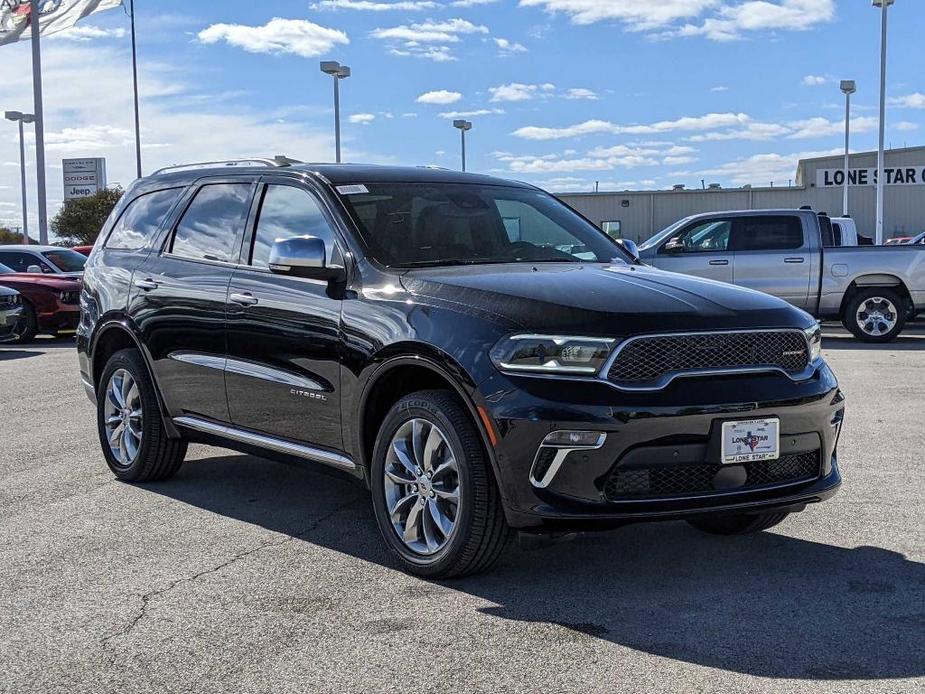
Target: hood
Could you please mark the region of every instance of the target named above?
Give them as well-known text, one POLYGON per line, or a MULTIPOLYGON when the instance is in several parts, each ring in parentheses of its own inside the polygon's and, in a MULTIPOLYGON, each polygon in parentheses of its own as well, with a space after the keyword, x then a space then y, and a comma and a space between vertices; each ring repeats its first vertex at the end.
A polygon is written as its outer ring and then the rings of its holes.
POLYGON ((419 269, 402 274, 402 283, 410 293, 423 297, 431 297, 502 317, 524 330, 621 337, 645 333, 759 328, 808 327, 814 323, 808 314, 775 297, 732 285, 640 266, 581 264, 512 264, 419 269))
POLYGON ((40 275, 33 273, 9 273, 7 274, 0 274, 0 284, 15 287, 22 286, 45 287, 62 291, 80 291, 82 284, 79 278, 72 278, 62 275, 40 275))

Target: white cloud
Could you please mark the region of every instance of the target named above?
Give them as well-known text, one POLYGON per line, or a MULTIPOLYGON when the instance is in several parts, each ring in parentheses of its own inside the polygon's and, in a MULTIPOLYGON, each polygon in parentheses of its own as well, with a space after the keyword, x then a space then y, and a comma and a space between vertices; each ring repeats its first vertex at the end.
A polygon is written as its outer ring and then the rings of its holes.
POLYGON ((911 94, 898 97, 893 97, 888 100, 891 105, 900 107, 921 109, 925 109, 925 94, 916 92, 911 94))
POLYGON ((288 53, 306 57, 315 57, 325 54, 336 45, 350 43, 347 34, 339 30, 327 28, 305 20, 274 18, 262 26, 251 26, 236 24, 214 24, 199 32, 197 37, 202 43, 211 44, 223 41, 252 53, 268 53, 273 54, 288 53))
POLYGON ((457 7, 469 7, 492 4, 499 1, 497 0, 455 0, 449 4, 450 6, 457 7))
POLYGON ((416 11, 428 9, 434 9, 440 7, 438 3, 431 0, 398 0, 391 2, 379 2, 368 0, 322 0, 311 4, 311 9, 318 10, 337 10, 342 9, 377 12, 388 11, 416 11))
POLYGON ((465 111, 457 111, 443 112, 439 113, 439 116, 446 119, 467 118, 488 115, 499 115, 505 113, 504 109, 494 108, 492 109, 481 109, 465 111))
POLYGON ((586 99, 589 100, 598 100, 599 98, 597 94, 591 90, 584 88, 570 88, 564 93, 564 98, 572 100, 586 99))
POLYGON ((795 31, 809 30, 818 24, 832 21, 835 16, 835 0, 813 0, 809 2, 805 0, 747 0, 736 5, 710 3, 716 6, 716 12, 699 24, 686 24, 678 30, 666 32, 662 36, 703 36, 715 41, 726 41, 740 39, 748 32, 784 30, 795 31))
POLYGON ((556 89, 554 85, 547 83, 538 85, 536 84, 526 84, 513 82, 488 89, 492 102, 508 102, 525 101, 550 92, 556 89))
POLYGON ((694 162, 696 158, 690 155, 697 151, 693 147, 677 146, 664 142, 659 147, 653 147, 622 144, 606 147, 597 147, 580 156, 573 150, 566 150, 560 153, 516 155, 508 152, 495 152, 494 156, 508 166, 508 170, 515 173, 557 173, 581 171, 607 171, 615 169, 628 169, 647 166, 676 165, 694 162))
POLYGON ((705 130, 747 124, 751 118, 743 113, 711 113, 702 116, 692 117, 688 116, 669 121, 661 121, 644 125, 621 125, 602 120, 590 120, 575 125, 559 128, 528 126, 520 128, 513 133, 517 137, 534 140, 550 140, 576 137, 594 134, 651 134, 681 130, 705 130))
POLYGON ((356 113, 358 114, 353 114, 348 117, 348 122, 355 124, 368 125, 376 119, 376 115, 371 113, 356 113))
POLYGON ((423 58, 431 60, 435 62, 449 62, 458 60, 450 51, 450 48, 446 46, 420 46, 413 42, 407 42, 404 48, 394 47, 389 48, 389 53, 397 56, 423 58))
POLYGON ((717 0, 663 0, 644 2, 637 0, 520 0, 520 7, 541 7, 551 12, 561 12, 570 15, 573 23, 583 25, 612 20, 623 21, 631 30, 642 30, 662 27, 681 19, 697 17, 705 10, 717 4, 717 0))
POLYGON ((908 132, 916 130, 920 127, 918 123, 907 121, 900 121, 895 124, 895 129, 904 132, 908 132))
POLYGON ((120 27, 110 28, 104 28, 92 25, 82 24, 54 33, 48 37, 54 40, 62 39, 83 42, 106 38, 124 38, 127 34, 126 29, 120 27))
POLYGON ((729 87, 724 85, 717 85, 710 88, 710 91, 713 92, 717 93, 721 92, 725 92, 729 90, 729 87))
POLYGON ((449 45, 460 43, 461 35, 478 34, 489 34, 489 28, 483 25, 477 25, 462 18, 456 18, 440 21, 428 20, 424 22, 407 25, 400 25, 388 28, 377 28, 370 33, 372 37, 388 42, 388 51, 394 55, 424 58, 439 62, 455 61, 456 57, 451 52, 449 45))
POLYGON ((802 84, 805 86, 817 86, 825 84, 831 79, 824 76, 808 74, 802 78, 802 84))
POLYGON ((790 154, 768 153, 758 154, 726 163, 716 167, 702 170, 696 173, 698 177, 718 176, 738 184, 767 185, 773 181, 780 184, 794 177, 798 162, 802 159, 829 156, 842 153, 841 147, 822 151, 799 152, 790 154))
POLYGON ((511 41, 505 38, 498 37, 494 37, 493 40, 498 47, 501 54, 521 53, 527 51, 527 48, 523 45, 519 43, 511 41))
MULTIPOLYGON (((804 120, 791 122, 787 125, 793 130, 787 137, 791 139, 803 139, 823 137, 843 134, 845 129, 844 120, 831 121, 821 117, 816 117, 804 120)), ((851 129, 853 133, 869 132, 877 128, 878 119, 874 117, 856 117, 851 120, 851 129)))
POLYGON ((445 105, 454 103, 458 101, 462 98, 462 94, 458 92, 445 90, 435 90, 420 94, 417 98, 415 102, 425 104, 434 104, 445 105))

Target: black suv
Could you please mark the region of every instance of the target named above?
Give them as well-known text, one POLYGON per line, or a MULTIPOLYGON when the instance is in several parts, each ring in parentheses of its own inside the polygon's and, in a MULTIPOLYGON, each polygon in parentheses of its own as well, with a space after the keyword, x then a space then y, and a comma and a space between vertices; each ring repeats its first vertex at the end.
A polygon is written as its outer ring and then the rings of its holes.
POLYGON ((381 534, 409 571, 436 578, 485 570, 500 553, 510 530, 570 531, 652 520, 684 519, 706 532, 729 534, 760 531, 833 494, 840 483, 835 450, 845 407, 835 376, 820 356, 820 329, 808 314, 776 298, 734 286, 660 271, 639 263, 630 244, 617 243, 566 205, 531 185, 430 168, 298 164, 286 159, 167 169, 133 184, 111 215, 86 265, 78 343, 82 379, 97 408, 99 436, 106 461, 116 476, 125 481, 160 481, 176 473, 192 440, 272 457, 307 460, 338 468, 366 481, 381 534))

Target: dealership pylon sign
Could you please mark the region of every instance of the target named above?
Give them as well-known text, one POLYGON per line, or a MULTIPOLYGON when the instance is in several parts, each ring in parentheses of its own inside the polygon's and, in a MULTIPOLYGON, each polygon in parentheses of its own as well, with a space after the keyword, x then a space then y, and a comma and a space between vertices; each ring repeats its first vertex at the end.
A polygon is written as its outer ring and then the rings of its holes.
POLYGON ((38 12, 40 33, 46 35, 72 27, 81 19, 97 11, 116 8, 122 5, 123 0, 0 0, 0 45, 30 39, 29 22, 33 4, 38 12))

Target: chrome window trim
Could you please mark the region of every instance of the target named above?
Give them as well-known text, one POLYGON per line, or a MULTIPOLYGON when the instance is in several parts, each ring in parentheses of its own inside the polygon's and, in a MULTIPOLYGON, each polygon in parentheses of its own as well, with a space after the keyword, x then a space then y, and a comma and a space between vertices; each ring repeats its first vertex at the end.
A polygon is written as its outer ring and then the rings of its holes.
POLYGON ((353 471, 357 470, 357 464, 345 455, 303 444, 296 443, 282 439, 241 429, 227 424, 220 424, 192 416, 179 416, 172 419, 175 425, 200 432, 214 435, 234 441, 273 451, 298 457, 341 469, 353 471))

